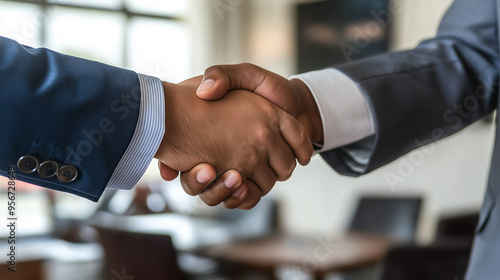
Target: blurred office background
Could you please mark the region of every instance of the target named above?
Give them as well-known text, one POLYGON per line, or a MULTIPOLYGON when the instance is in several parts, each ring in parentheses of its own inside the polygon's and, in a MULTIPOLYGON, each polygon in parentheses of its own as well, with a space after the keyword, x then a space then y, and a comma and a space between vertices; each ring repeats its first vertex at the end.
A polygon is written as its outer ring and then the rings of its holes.
MULTIPOLYGON (((355 217, 365 203, 389 205, 395 201, 413 203, 417 210, 411 211, 406 241, 427 248, 435 243, 443 229, 442 220, 456 219, 473 220, 480 207, 485 189, 493 138, 493 125, 491 121, 483 121, 450 138, 412 153, 364 177, 355 179, 338 176, 317 154, 307 167, 299 166, 290 180, 278 183, 257 209, 248 212, 207 207, 197 198, 186 196, 177 182, 162 182, 154 162, 133 192, 107 192, 98 205, 68 194, 50 192, 18 182, 17 198, 19 225, 17 230, 19 259, 42 259, 45 279, 79 279, 119 279, 122 267, 109 267, 110 249, 109 240, 121 240, 105 230, 113 228, 127 232, 170 233, 177 259, 182 275, 215 274, 211 272, 228 266, 233 276, 205 279, 236 279, 234 275, 247 275, 256 279, 271 275, 284 279, 308 279, 312 274, 286 276, 287 265, 265 273, 250 264, 235 270, 230 257, 199 258, 194 251, 206 245, 278 232, 293 236, 341 236, 356 226, 355 217), (38 244, 36 238, 44 240, 48 247, 38 244)), ((175 83, 203 73, 204 69, 215 64, 250 62, 285 76, 316 69, 392 50, 410 49, 423 40, 434 36, 441 18, 453 0, 334 1, 270 0, 1 0, 0 5, 0 35, 34 47, 45 47, 64 53, 127 68, 175 83)), ((0 189, 0 217, 7 217, 6 186, 0 189)), ((6 259, 3 248, 8 248, 5 239, 9 234, 6 227, 0 227, 2 263, 6 259)), ((359 274, 327 273, 325 277, 364 277, 359 274)), ((391 255, 386 252, 381 256, 380 264, 391 255)), ((177 279, 173 276, 156 279, 177 279)), ((135 240, 133 235, 123 240, 135 240)), ((449 275, 450 279, 461 275, 449 275)))

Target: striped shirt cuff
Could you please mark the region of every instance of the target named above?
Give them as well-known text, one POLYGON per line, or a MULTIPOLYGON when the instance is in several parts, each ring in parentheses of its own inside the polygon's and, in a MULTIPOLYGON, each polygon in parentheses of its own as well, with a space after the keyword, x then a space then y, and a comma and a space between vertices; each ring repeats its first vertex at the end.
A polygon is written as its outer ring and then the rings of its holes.
POLYGON ((165 121, 164 92, 161 80, 153 77, 138 74, 141 88, 141 99, 139 116, 136 128, 131 141, 124 154, 113 173, 106 187, 108 189, 114 189, 129 190, 134 187, 146 171, 161 143, 165 132, 165 121))

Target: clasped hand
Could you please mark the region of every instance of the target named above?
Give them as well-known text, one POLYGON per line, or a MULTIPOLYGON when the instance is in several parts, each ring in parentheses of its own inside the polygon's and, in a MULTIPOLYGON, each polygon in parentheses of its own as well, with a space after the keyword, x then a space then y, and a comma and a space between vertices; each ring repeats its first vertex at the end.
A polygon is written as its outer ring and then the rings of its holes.
POLYGON ((289 178, 296 166, 296 160, 303 165, 308 164, 313 152, 312 141, 320 143, 323 137, 320 116, 315 103, 306 85, 297 80, 290 81, 280 76, 250 64, 217 66, 207 69, 204 77, 198 77, 188 80, 177 85, 164 83, 166 118, 165 136, 155 158, 159 159, 160 175, 166 180, 173 180, 181 170, 181 183, 187 194, 199 196, 206 204, 213 206, 221 203, 228 208, 251 209, 270 191, 277 181, 283 181, 289 178))

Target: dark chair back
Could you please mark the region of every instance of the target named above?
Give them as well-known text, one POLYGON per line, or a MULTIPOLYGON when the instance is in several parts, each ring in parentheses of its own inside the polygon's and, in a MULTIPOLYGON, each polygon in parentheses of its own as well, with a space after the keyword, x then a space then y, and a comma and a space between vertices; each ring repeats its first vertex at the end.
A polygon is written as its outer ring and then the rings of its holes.
POLYGON ((177 254, 172 242, 171 237, 167 235, 158 235, 132 232, 101 227, 97 226, 96 228, 99 234, 99 238, 104 250, 105 256, 105 279, 133 279, 150 279, 183 280, 184 277, 178 265, 177 258, 177 254))
POLYGON ((477 227, 479 212, 466 214, 442 217, 439 220, 435 240, 436 243, 442 243, 461 242, 467 244, 472 245, 475 234, 476 225, 477 227))
POLYGON ((451 280, 460 279, 464 279, 470 252, 470 246, 448 246, 434 245, 426 247, 408 246, 395 247, 389 251, 383 263, 380 280, 438 280, 443 280, 447 279, 451 280))
POLYGON ((422 201, 422 197, 404 198, 380 197, 362 197, 359 202, 349 228, 349 232, 358 232, 376 234, 386 236, 402 242, 412 242, 414 239, 418 221, 422 201))

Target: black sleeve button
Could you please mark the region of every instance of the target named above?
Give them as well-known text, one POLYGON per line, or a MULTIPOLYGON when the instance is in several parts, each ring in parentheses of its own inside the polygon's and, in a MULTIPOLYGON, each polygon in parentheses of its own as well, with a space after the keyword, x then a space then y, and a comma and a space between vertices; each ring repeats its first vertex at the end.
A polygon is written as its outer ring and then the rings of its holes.
POLYGON ((68 183, 72 182, 76 180, 78 176, 78 171, 76 167, 72 165, 65 165, 61 167, 58 172, 57 175, 58 180, 63 183, 68 183))
POLYGON ((25 155, 18 159, 17 166, 20 171, 24 173, 32 173, 36 171, 39 167, 39 163, 38 159, 34 156, 30 155, 25 155))
POLYGON ((46 162, 41 163, 38 169, 38 174, 43 178, 47 178, 45 179, 51 178, 57 175, 60 165, 59 163, 51 160, 44 161, 46 162))

